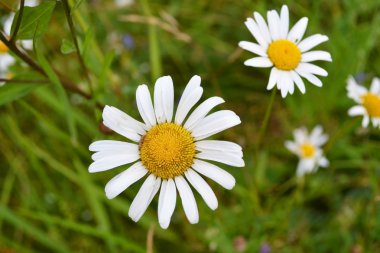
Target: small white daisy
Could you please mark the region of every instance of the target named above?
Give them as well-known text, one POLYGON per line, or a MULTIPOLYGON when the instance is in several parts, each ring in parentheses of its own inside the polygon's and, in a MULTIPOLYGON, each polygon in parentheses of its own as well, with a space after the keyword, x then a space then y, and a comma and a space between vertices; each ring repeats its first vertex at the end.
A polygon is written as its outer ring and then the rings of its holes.
POLYGON ((300 160, 298 164, 297 169, 296 176, 302 176, 306 173, 314 172, 320 167, 328 167, 329 163, 327 159, 323 154, 323 150, 320 148, 328 141, 328 135, 324 134, 321 126, 316 126, 309 135, 307 129, 304 127, 295 129, 293 133, 295 141, 285 141, 285 147, 290 151, 298 156, 300 160))
POLYGON ((282 97, 285 97, 288 93, 293 94, 294 90, 294 82, 301 92, 305 94, 305 85, 301 78, 302 77, 318 87, 322 87, 322 81, 314 75, 327 76, 327 71, 318 66, 309 63, 317 60, 332 61, 330 53, 323 51, 308 51, 323 42, 328 40, 327 36, 319 34, 312 35, 301 41, 306 29, 308 21, 306 17, 301 18, 289 32, 289 12, 287 6, 283 4, 280 15, 274 10, 268 11, 267 15, 268 25, 262 16, 257 12, 253 13, 255 20, 251 18, 247 18, 245 24, 256 40, 258 44, 246 41, 240 41, 239 46, 244 49, 259 55, 259 57, 254 57, 244 62, 245 66, 260 67, 272 67, 267 89, 272 90, 277 83, 277 89, 281 90, 282 97))
POLYGON ((240 118, 233 112, 229 110, 217 111, 207 115, 215 107, 225 101, 219 97, 212 97, 206 100, 190 113, 195 104, 200 100, 203 90, 200 76, 192 77, 184 91, 174 116, 174 95, 173 82, 170 76, 164 76, 157 80, 154 89, 154 99, 153 103, 147 85, 141 85, 137 88, 136 95, 137 106, 144 123, 139 122, 123 112, 112 106, 106 106, 103 111, 103 123, 109 128, 133 142, 128 142, 105 140, 93 142, 88 148, 96 153, 91 156, 94 161, 89 167, 89 172, 96 172, 103 171, 127 164, 134 163, 126 170, 109 181, 105 188, 106 196, 111 199, 117 196, 138 180, 148 175, 132 203, 129 210, 129 216, 136 222, 140 219, 156 194, 161 187, 158 202, 158 220, 162 228, 168 228, 176 204, 177 190, 181 199, 185 213, 190 223, 197 223, 199 219, 197 205, 189 183, 201 196, 209 207, 213 210, 217 208, 218 204, 215 194, 200 174, 213 180, 227 189, 232 189, 236 183, 233 176, 224 170, 206 160, 223 163, 232 166, 240 167, 244 166, 242 148, 237 144, 228 141, 210 140, 204 140, 210 136, 241 123, 240 118))
POLYGON ((354 78, 350 76, 347 85, 348 97, 352 99, 360 105, 353 106, 348 113, 351 116, 356 116, 363 115, 363 119, 362 124, 363 127, 368 127, 368 126, 372 118, 372 123, 374 127, 380 127, 380 78, 373 78, 370 90, 367 90, 364 86, 357 84, 354 78))

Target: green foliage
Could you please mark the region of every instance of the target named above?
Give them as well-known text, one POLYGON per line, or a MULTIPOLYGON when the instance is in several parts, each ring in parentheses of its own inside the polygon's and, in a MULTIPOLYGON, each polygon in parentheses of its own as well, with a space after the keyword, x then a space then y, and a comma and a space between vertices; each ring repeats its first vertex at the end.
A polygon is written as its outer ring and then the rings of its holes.
MULTIPOLYGON (((42 36, 46 31, 48 29, 48 25, 55 7, 57 1, 48 0, 35 7, 25 7, 18 33, 17 34, 17 38, 22 40, 27 39, 31 39, 42 36)), ((19 16, 19 10, 15 16, 14 21, 12 25, 11 31, 12 35, 15 29, 17 20, 19 16)))
MULTIPOLYGON (((113 1, 68 1, 79 44, 80 53, 75 48, 61 1, 44 1, 36 7, 25 7, 17 39, 35 39, 35 50, 25 53, 41 68, 42 74, 19 58, 12 68, 13 80, 0 87, 0 252, 147 252, 146 239, 153 232, 153 252, 238 252, 238 246, 245 243, 245 252, 260 252, 260 248, 269 245, 273 252, 297 253, 306 252, 363 252, 376 253, 380 247, 380 162, 379 158, 380 134, 378 129, 361 129, 360 120, 347 117, 347 109, 354 104, 346 95, 346 80, 349 75, 366 74, 365 85, 375 76, 380 76, 380 15, 380 3, 376 0, 285 1, 289 5, 291 26, 304 15, 310 18, 306 36, 317 33, 329 35, 329 41, 319 46, 317 50, 326 50, 332 53, 333 62, 319 64, 330 73, 323 81, 323 88, 317 88, 306 82, 306 95, 298 93, 283 99, 276 95, 266 134, 261 141, 261 148, 257 149, 260 128, 271 96, 266 89, 269 70, 246 67, 242 63, 253 55, 236 47, 240 40, 254 41, 243 23, 255 10, 263 14, 270 9, 280 9, 282 1, 233 1, 229 0, 193 1, 137 1, 129 7, 116 7, 113 1), (212 212, 197 194, 197 200, 200 217, 200 223, 190 226, 178 201, 169 230, 162 230, 157 223, 157 197, 141 220, 135 224, 128 216, 128 209, 141 184, 137 183, 113 200, 108 200, 104 193, 105 183, 128 166, 96 174, 89 174, 87 169, 92 160, 88 147, 93 140, 109 139, 124 140, 121 136, 101 131, 101 109, 104 104, 115 106, 138 118, 135 102, 135 91, 138 84, 147 83, 152 91, 156 76, 163 74, 173 76, 177 100, 181 91, 193 74, 201 75, 205 97, 222 96, 226 101, 225 108, 234 110, 242 119, 242 125, 219 134, 221 139, 235 141, 243 146, 246 166, 242 169, 223 167, 235 176, 237 184, 230 192, 209 181, 217 196, 220 207, 212 212), (294 128, 304 125, 310 128, 321 123, 332 141, 326 146, 326 154, 331 163, 330 167, 300 179, 294 178, 297 159, 284 148, 284 141, 290 138, 294 128)), ((17 8, 5 1, 5 10, 17 8)))

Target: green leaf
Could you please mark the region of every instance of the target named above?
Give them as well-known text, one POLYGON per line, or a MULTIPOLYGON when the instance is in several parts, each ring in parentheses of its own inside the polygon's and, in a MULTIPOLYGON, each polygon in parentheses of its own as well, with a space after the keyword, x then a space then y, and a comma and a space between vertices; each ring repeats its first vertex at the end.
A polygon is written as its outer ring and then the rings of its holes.
POLYGON ((76 51, 76 50, 75 46, 73 42, 66 39, 63 39, 62 42, 60 49, 63 54, 69 54, 76 51))
MULTIPOLYGON (((24 9, 22 18, 18 33, 16 38, 21 40, 28 39, 32 39, 35 37, 39 37, 43 35, 47 29, 51 17, 56 4, 56 1, 45 1, 38 6, 34 7, 30 7, 26 6, 24 9)), ((13 34, 19 15, 19 10, 15 16, 12 26, 11 30, 11 34, 13 34)))
POLYGON ((0 106, 8 103, 13 101, 26 95, 34 89, 39 86, 39 85, 32 83, 13 83, 11 84, 6 84, 0 87, 0 106))

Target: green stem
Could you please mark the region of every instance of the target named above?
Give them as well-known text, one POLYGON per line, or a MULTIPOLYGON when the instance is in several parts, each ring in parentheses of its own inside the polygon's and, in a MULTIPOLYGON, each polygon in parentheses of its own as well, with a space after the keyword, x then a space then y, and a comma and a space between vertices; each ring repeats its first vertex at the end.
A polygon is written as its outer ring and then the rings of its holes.
MULTIPOLYGON (((151 75, 152 81, 153 81, 159 77, 162 73, 162 68, 160 56, 160 49, 158 39, 158 33, 157 28, 154 24, 149 24, 148 30, 149 40, 150 63, 152 70, 151 75)), ((143 9, 144 15, 149 16, 147 17, 152 16, 149 6, 148 1, 146 0, 141 0, 141 2, 143 9)))
POLYGON ((360 118, 356 117, 358 118, 353 118, 345 122, 342 127, 340 127, 336 133, 332 136, 328 144, 327 144, 325 148, 325 152, 328 152, 334 145, 340 137, 344 134, 349 131, 356 125, 360 118))
POLYGON ((20 9, 18 15, 18 19, 17 17, 15 28, 10 40, 11 41, 9 42, 14 44, 16 40, 17 34, 19 30, 21 23, 23 15, 24 6, 25 4, 25 0, 21 0, 20 3, 20 9))
POLYGON ((275 97, 277 90, 275 87, 272 91, 270 99, 269 104, 266 111, 263 122, 260 129, 256 147, 257 153, 260 147, 261 143, 261 142, 266 130, 270 117, 272 110, 275 97))

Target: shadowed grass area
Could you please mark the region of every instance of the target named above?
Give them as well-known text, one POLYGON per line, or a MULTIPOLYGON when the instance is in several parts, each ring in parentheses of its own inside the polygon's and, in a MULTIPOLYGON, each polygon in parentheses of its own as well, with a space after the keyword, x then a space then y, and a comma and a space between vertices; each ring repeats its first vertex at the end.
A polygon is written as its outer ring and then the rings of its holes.
MULTIPOLYGON (((380 129, 361 129, 360 119, 348 118, 347 111, 354 103, 346 96, 346 81, 349 75, 363 78, 367 87, 373 76, 380 76, 380 2, 376 0, 258 1, 213 0, 209 1, 137 1, 126 7, 116 7, 113 1, 70 1, 69 3, 84 66, 80 62, 67 21, 63 4, 57 1, 46 32, 34 42, 35 50, 26 53, 46 71, 45 77, 19 61, 11 68, 15 80, 33 80, 38 82, 8 83, 4 85, 24 85, 26 96, 0 105, 0 252, 152 252, 146 245, 148 234, 153 234, 153 252, 240 252, 239 247, 245 246, 245 252, 260 252, 260 248, 269 246, 273 252, 378 252, 380 245, 380 198, 379 187, 380 165, 380 129), (171 75, 174 81, 177 101, 188 80, 195 74, 202 76, 203 99, 215 95, 223 97, 227 102, 219 107, 233 110, 241 117, 242 124, 213 137, 236 142, 243 146, 246 166, 242 168, 222 167, 235 176, 237 183, 233 190, 228 191, 208 180, 219 201, 219 208, 212 212, 195 192, 201 220, 195 226, 188 223, 179 199, 169 229, 162 231, 157 222, 157 196, 139 222, 135 224, 128 216, 128 209, 141 184, 137 183, 113 200, 107 200, 104 191, 105 183, 128 166, 90 175, 87 170, 92 158, 87 146, 94 140, 110 139, 123 140, 118 134, 101 131, 101 109, 104 104, 115 106, 139 119, 135 98, 136 86, 146 83, 152 92, 155 79, 162 75, 171 75), (260 128, 272 93, 266 90, 270 69, 245 67, 242 63, 254 55, 237 47, 239 40, 255 41, 243 23, 255 11, 265 14, 270 9, 279 10, 284 2, 290 9, 290 26, 305 15, 310 19, 305 36, 318 33, 327 35, 330 40, 317 48, 331 52, 333 63, 317 63, 328 71, 328 77, 322 77, 323 88, 316 87, 306 81, 306 95, 298 91, 284 99, 276 94, 266 133, 257 148, 260 128), (295 176, 298 159, 285 149, 284 142, 290 138, 294 129, 303 125, 310 129, 320 123, 331 138, 325 150, 331 166, 298 180, 295 176), (68 82, 88 94, 87 98, 67 87, 68 82), (25 85, 36 85, 31 92, 25 85)), ((4 22, 10 10, 17 10, 17 3, 6 0, 0 6, 0 21, 4 22)))

